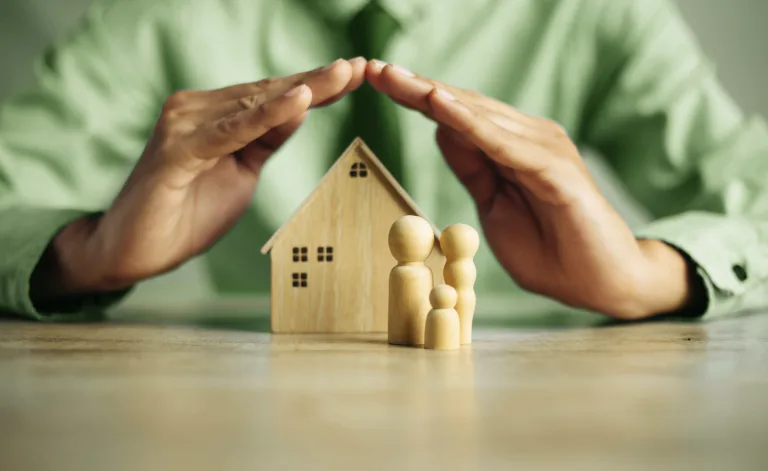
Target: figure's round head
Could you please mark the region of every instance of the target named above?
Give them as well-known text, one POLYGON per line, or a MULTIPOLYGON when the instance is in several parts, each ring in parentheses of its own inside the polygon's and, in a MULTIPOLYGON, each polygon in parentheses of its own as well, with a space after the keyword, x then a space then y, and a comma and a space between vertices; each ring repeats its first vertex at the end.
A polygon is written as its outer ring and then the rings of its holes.
POLYGON ((470 226, 465 224, 455 224, 446 228, 442 233, 440 239, 440 246, 446 257, 450 259, 465 258, 472 258, 477 252, 479 248, 479 236, 476 230, 470 226))
POLYGON ((408 215, 400 218, 392 225, 389 234, 388 239, 390 250, 395 259, 402 263, 415 262, 423 262, 428 258, 434 246, 435 238, 435 234, 429 223, 421 217, 408 215))
POLYGON ((430 292, 430 303, 434 309, 450 309, 454 308, 457 302, 457 293, 455 289, 449 285, 445 284, 439 284, 430 292))

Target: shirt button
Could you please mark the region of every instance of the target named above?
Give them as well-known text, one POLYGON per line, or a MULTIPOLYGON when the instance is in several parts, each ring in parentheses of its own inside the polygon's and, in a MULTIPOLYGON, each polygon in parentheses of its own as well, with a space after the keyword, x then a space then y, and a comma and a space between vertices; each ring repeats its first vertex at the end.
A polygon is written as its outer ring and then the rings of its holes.
POLYGON ((743 282, 744 281, 748 278, 747 272, 744 266, 740 264, 737 264, 732 266, 732 270, 735 275, 738 279, 738 280, 743 282))

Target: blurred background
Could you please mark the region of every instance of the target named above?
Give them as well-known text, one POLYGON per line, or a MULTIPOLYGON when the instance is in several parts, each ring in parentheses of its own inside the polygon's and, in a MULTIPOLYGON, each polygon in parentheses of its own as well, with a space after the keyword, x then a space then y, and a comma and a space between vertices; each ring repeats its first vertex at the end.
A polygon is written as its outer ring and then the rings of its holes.
MULTIPOLYGON (((689 24, 696 34, 705 52, 716 66, 721 80, 732 96, 748 114, 758 113, 768 118, 768 64, 765 51, 768 44, 768 30, 765 26, 765 20, 768 16, 768 0, 675 0, 689 24)), ((0 0, 0 102, 31 85, 33 64, 47 45, 61 37, 78 21, 92 0, 0 0)), ((145 302, 153 305, 167 300, 172 305, 182 300, 190 303, 215 296, 201 260, 196 259, 184 265, 180 270, 140 285, 123 305, 133 309, 145 302)), ((610 175, 599 164, 599 160, 584 155, 596 179, 631 226, 641 224, 647 217, 614 183, 610 175)))
MULTIPOLYGON (((676 0, 689 23, 698 36, 705 51, 716 64, 722 81, 740 105, 749 113, 759 113, 768 118, 768 61, 765 56, 768 43, 768 30, 765 26, 765 21, 768 16, 768 0, 676 0)), ((24 88, 29 82, 33 60, 47 44, 63 34, 77 21, 92 0, 0 0, 0 92, 0 101, 12 93, 24 88)))

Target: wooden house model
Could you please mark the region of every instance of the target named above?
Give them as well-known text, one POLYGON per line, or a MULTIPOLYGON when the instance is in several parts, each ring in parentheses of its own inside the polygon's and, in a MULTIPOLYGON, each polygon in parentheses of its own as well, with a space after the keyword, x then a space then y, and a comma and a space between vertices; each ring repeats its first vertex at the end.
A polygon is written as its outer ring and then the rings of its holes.
MULTIPOLYGON (((416 215, 429 220, 363 141, 357 137, 341 155, 302 204, 261 249, 262 254, 270 253, 271 263, 271 330, 275 333, 335 333, 386 332, 388 321, 388 281, 390 271, 397 263, 389 251, 388 234, 393 222, 405 215, 416 215)), ((435 284, 441 283, 445 259, 439 247, 439 230, 430 222, 435 234, 435 247, 426 263, 432 270, 435 284)))

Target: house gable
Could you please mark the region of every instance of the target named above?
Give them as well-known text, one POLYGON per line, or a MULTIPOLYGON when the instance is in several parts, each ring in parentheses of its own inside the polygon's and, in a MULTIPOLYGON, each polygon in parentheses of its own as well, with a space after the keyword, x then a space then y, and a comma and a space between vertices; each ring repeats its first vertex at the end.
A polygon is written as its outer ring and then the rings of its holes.
POLYGON ((372 174, 364 176, 370 178, 381 177, 381 183, 387 187, 388 193, 399 203, 405 206, 406 212, 424 218, 431 226, 435 235, 436 245, 439 251, 439 241, 440 231, 418 207, 412 199, 399 184, 376 156, 360 138, 356 138, 347 148, 331 167, 313 191, 292 215, 273 235, 264 245, 261 249, 262 254, 268 253, 275 244, 288 233, 300 227, 301 223, 314 205, 322 196, 324 192, 329 191, 329 186, 339 181, 353 183, 351 178, 347 180, 335 178, 339 173, 351 177, 354 171, 358 172, 355 178, 361 178, 363 172, 372 174), (352 167, 361 162, 365 164, 365 168, 352 167))

